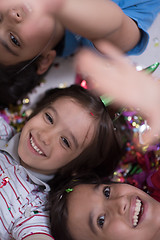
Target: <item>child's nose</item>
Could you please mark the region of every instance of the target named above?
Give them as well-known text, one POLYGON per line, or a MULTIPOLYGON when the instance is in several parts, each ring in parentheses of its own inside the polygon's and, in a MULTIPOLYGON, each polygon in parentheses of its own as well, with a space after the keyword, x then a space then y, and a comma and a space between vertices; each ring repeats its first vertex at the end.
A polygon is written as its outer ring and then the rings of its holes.
POLYGON ((116 198, 112 200, 110 200, 108 201, 110 205, 111 206, 108 206, 110 209, 114 214, 123 215, 126 213, 128 204, 128 201, 126 196, 121 196, 116 198))
POLYGON ((22 22, 23 18, 23 13, 21 9, 10 9, 8 13, 9 20, 10 18, 13 22, 14 21, 18 23, 22 22))
POLYGON ((117 198, 118 204, 119 202, 118 209, 119 214, 120 214, 122 215, 126 213, 128 204, 128 200, 126 196, 121 196, 121 198, 120 196, 118 200, 117 198))
POLYGON ((38 134, 39 136, 39 140, 45 145, 50 145, 51 141, 53 141, 53 136, 52 132, 47 130, 47 129, 44 130, 39 132, 38 134))

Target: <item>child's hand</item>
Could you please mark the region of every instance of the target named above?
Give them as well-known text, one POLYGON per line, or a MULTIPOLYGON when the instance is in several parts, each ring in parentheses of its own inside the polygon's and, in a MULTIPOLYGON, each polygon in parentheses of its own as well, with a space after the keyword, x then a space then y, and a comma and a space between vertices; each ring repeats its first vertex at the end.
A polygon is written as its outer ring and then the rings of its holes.
POLYGON ((139 102, 141 98, 141 94, 144 88, 144 84, 146 85, 147 81, 149 81, 151 85, 154 85, 152 81, 151 77, 143 73, 137 72, 135 67, 131 65, 128 58, 123 55, 119 50, 109 43, 104 42, 100 41, 99 44, 99 48, 104 55, 96 54, 88 50, 82 50, 77 56, 76 67, 78 72, 84 75, 88 79, 86 79, 92 87, 96 90, 98 94, 103 95, 105 94, 114 98, 117 103, 120 104, 131 107, 132 105, 135 107, 139 107, 139 102))
POLYGON ((124 57, 119 50, 114 47, 110 44, 105 42, 99 42, 99 48, 105 55, 96 54, 88 50, 82 50, 77 56, 76 63, 75 63, 78 73, 82 74, 93 89, 100 95, 105 95, 113 98, 116 103, 123 106, 128 107, 132 107, 136 109, 140 109, 140 112, 143 117, 147 119, 147 121, 151 128, 151 130, 147 132, 146 136, 143 135, 143 142, 151 142, 155 141, 155 135, 160 133, 160 126, 159 122, 160 116, 160 88, 159 83, 154 81, 151 76, 146 74, 143 72, 137 72, 135 67, 130 64, 128 58, 124 57))

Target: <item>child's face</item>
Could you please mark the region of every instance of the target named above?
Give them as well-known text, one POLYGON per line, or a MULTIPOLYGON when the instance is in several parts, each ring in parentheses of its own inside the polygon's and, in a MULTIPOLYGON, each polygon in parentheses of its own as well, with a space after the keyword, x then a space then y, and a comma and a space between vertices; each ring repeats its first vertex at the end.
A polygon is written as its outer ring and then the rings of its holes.
POLYGON ((61 97, 53 103, 46 109, 45 109, 27 122, 22 130, 18 150, 19 155, 22 161, 22 165, 33 170, 46 174, 50 174, 56 172, 57 169, 65 165, 75 158, 88 146, 92 139, 94 134, 95 124, 96 124, 91 114, 90 114, 80 105, 74 100, 68 97, 61 97))
POLYGON ((49 0, 16 0, 0 0, 0 59, 0 63, 6 65, 11 65, 27 60, 31 59, 43 50, 46 45, 48 44, 49 40, 53 34, 55 27, 55 21, 53 16, 50 12, 49 8, 47 4, 49 0))
POLYGON ((79 240, 91 239, 94 240, 142 240, 142 239, 149 240, 156 240, 160 239, 160 204, 142 191, 132 186, 125 184, 114 184, 109 186, 103 185, 84 185, 84 184, 76 187, 69 196, 68 209, 68 224, 69 230, 74 239, 79 240))

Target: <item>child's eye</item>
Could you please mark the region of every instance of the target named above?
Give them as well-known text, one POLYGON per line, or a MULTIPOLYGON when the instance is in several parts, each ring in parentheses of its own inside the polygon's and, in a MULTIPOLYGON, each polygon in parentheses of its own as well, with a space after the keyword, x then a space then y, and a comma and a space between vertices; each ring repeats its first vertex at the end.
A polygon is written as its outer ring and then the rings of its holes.
POLYGON ((103 193, 107 199, 110 197, 110 187, 108 186, 103 189, 103 193))
POLYGON ((15 44, 13 45, 20 46, 20 44, 18 40, 10 33, 10 37, 11 41, 15 44))
POLYGON ((48 122, 49 121, 52 125, 53 123, 53 118, 47 113, 45 113, 45 116, 48 122))
POLYGON ((67 139, 63 137, 61 137, 62 140, 65 145, 66 146, 68 147, 66 148, 70 148, 70 145, 67 139))
POLYGON ((97 223, 100 228, 104 228, 103 227, 105 220, 105 216, 100 216, 99 218, 98 216, 97 223))

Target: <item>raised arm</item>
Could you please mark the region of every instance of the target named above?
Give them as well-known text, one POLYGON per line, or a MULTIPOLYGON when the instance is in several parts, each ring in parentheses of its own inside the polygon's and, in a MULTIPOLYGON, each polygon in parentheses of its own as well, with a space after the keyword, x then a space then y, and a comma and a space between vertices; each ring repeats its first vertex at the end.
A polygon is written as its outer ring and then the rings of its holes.
POLYGON ((140 38, 140 33, 138 28, 134 21, 124 14, 120 7, 113 2, 109 0, 63 0, 63 3, 57 12, 56 16, 66 28, 78 34, 91 40, 95 45, 98 48, 97 42, 99 39, 108 40, 110 41, 119 47, 124 51, 127 51, 132 48, 136 45, 140 38))
POLYGON ((99 45, 100 50, 107 56, 98 55, 88 50, 82 50, 77 57, 76 63, 75 63, 77 70, 80 74, 84 75, 86 79, 94 90, 100 95, 106 95, 113 98, 116 104, 127 107, 132 107, 140 110, 140 114, 147 119, 152 130, 148 131, 145 137, 143 135, 143 141, 147 143, 157 140, 157 134, 160 134, 160 125, 159 121, 160 117, 160 84, 158 81, 154 81, 151 76, 143 72, 137 72, 135 67, 129 63, 128 58, 124 57, 121 52, 110 44, 102 41, 99 45))

